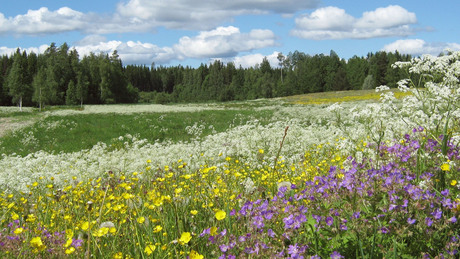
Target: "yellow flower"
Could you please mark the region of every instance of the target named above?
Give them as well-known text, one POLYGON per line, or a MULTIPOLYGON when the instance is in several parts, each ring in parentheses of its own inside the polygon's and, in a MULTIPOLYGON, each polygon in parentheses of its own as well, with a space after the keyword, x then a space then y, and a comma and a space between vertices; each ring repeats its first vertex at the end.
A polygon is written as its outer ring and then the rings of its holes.
POLYGON ((156 249, 155 245, 153 245, 149 244, 151 245, 147 245, 144 250, 144 251, 147 255, 151 255, 155 250, 156 249))
POLYGON ((123 255, 122 252, 119 252, 113 255, 113 259, 123 259, 123 255))
POLYGON ((192 210, 189 212, 193 215, 197 215, 198 211, 196 210, 192 210))
POLYGON ((89 226, 89 222, 87 221, 83 223, 82 222, 81 229, 84 231, 88 230, 89 226))
POLYGON ((12 211, 11 216, 13 220, 18 220, 19 219, 19 215, 14 212, 13 213, 12 211))
POLYGON ((213 236, 215 236, 217 233, 217 227, 213 226, 214 227, 211 227, 210 231, 210 235, 213 236))
POLYGON ((263 149, 259 149, 259 153, 262 154, 264 154, 264 150, 263 149))
POLYGON ((117 230, 116 229, 115 227, 111 227, 110 229, 109 227, 109 231, 111 234, 115 234, 117 230))
POLYGON ((66 254, 72 254, 75 250, 75 248, 71 246, 72 247, 67 248, 65 251, 66 254))
POLYGON ((452 180, 450 184, 453 186, 457 185, 457 180, 452 180))
POLYGON ((71 229, 66 229, 65 234, 66 232, 66 236, 68 239, 72 239, 72 238, 74 234, 73 230, 71 229))
POLYGON ((204 257, 204 256, 199 254, 199 253, 194 250, 192 250, 189 255, 190 259, 203 259, 204 257))
POLYGON ((65 248, 67 248, 72 244, 73 240, 72 238, 69 238, 64 245, 65 248))
POLYGON ((441 166, 441 170, 444 171, 450 171, 450 165, 446 163, 445 163, 441 166))
POLYGON ((137 217, 137 221, 140 225, 141 224, 145 222, 145 218, 143 217, 139 217, 138 219, 137 217))
POLYGON ((17 227, 14 231, 15 234, 18 235, 22 233, 24 229, 20 227, 18 229, 17 227))
POLYGON ((156 233, 161 231, 162 230, 162 226, 161 225, 157 225, 154 229, 153 232, 156 233))
POLYGON ((100 237, 105 235, 108 234, 109 230, 109 228, 105 227, 101 227, 103 228, 99 228, 93 235, 97 237, 100 237))
POLYGON ((192 237, 190 233, 191 232, 183 232, 181 235, 180 240, 179 238, 179 243, 182 245, 186 244, 190 241, 192 237))
POLYGON ((40 237, 36 237, 31 239, 30 244, 33 248, 35 248, 39 251, 43 251, 46 247, 46 245, 44 245, 40 237))
POLYGON ((221 210, 218 210, 215 214, 215 216, 217 220, 221 220, 225 219, 226 216, 226 212, 221 210))

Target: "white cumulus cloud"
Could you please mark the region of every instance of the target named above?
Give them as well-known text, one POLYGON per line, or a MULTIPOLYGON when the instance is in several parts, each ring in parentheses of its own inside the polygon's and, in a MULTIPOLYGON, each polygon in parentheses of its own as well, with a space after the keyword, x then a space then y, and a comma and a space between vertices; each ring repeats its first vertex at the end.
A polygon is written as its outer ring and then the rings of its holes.
POLYGON ((272 68, 274 68, 278 67, 278 62, 279 62, 277 58, 279 52, 274 51, 271 55, 265 56, 259 53, 240 56, 227 60, 227 62, 233 62, 237 68, 241 65, 244 68, 254 67, 255 65, 260 64, 261 64, 264 58, 267 58, 272 68))
POLYGON ((271 12, 285 14, 292 14, 298 11, 316 7, 319 3, 319 0, 245 0, 225 1, 203 0, 160 0, 156 1, 146 0, 129 0, 127 3, 123 2, 118 5, 117 12, 122 16, 148 22, 157 26, 164 26, 168 28, 192 29, 207 30, 216 27, 223 22, 231 20, 235 16, 245 14, 262 14, 271 12))
POLYGON ((85 17, 86 15, 80 12, 71 9, 67 7, 63 7, 55 11, 50 11, 45 6, 37 10, 30 10, 25 14, 7 18, 2 14, 0 14, 0 33, 31 34, 31 35, 55 33, 78 30, 84 30, 87 23, 85 17))
POLYGON ((295 19, 296 27, 290 32, 294 36, 307 39, 321 40, 330 39, 343 39, 347 38, 356 39, 362 39, 378 37, 405 36, 413 34, 415 32, 409 25, 417 23, 416 15, 397 5, 392 5, 382 8, 378 8, 374 11, 366 12, 359 18, 354 17, 346 13, 346 11, 337 7, 326 7, 318 9, 310 14, 303 14, 295 19))
MULTIPOLYGON (((20 48, 19 48, 21 52, 24 51, 29 54, 33 52, 33 53, 38 54, 44 53, 49 46, 45 44, 38 47, 20 48)), ((0 56, 5 55, 11 56, 12 55, 16 52, 18 48, 10 48, 3 46, 1 46, 0 49, 0 56)))
POLYGON ((197 36, 191 37, 183 36, 177 43, 172 46, 161 47, 150 43, 129 41, 125 42, 113 40, 107 42, 104 37, 97 35, 90 35, 77 42, 75 47, 81 57, 93 53, 110 53, 116 50, 125 64, 150 64, 154 62, 158 64, 166 64, 174 60, 184 60, 190 58, 206 59, 225 58, 230 58, 236 56, 241 53, 249 52, 262 48, 276 45, 276 38, 273 32, 269 30, 254 29, 247 33, 240 32, 239 28, 230 26, 226 27, 219 27, 213 30, 199 32, 197 36))
POLYGON ((172 47, 182 56, 192 58, 204 58, 225 57, 234 56, 238 53, 271 46, 275 46, 275 36, 273 32, 269 30, 260 30, 258 29, 252 30, 248 33, 241 33, 239 29, 230 25, 229 27, 219 27, 214 30, 200 32, 198 36, 190 38, 191 37, 183 37, 178 41, 180 42, 172 47))
POLYGON ((397 51, 404 54, 409 54, 417 56, 424 54, 429 54, 437 56, 442 52, 447 49, 454 51, 460 51, 460 44, 456 43, 444 43, 446 42, 429 43, 421 39, 406 39, 404 40, 398 40, 392 43, 385 45, 382 50, 389 52, 397 51))

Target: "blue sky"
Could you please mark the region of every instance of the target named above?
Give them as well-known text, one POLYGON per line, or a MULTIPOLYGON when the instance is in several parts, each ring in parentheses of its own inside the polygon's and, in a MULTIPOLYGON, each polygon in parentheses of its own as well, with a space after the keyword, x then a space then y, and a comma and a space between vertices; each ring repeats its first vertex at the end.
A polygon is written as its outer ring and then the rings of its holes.
POLYGON ((17 0, 3 2, 0 8, 0 55, 13 53, 18 47, 29 52, 42 53, 52 41, 59 46, 65 41, 81 55, 103 52, 111 53, 116 49, 125 64, 154 64, 168 66, 181 64, 195 66, 218 59, 247 67, 261 62, 266 56, 273 66, 277 65, 277 54, 281 52, 286 55, 296 50, 312 55, 321 53, 328 54, 332 49, 341 57, 347 59, 354 55, 363 56, 370 52, 397 50, 402 53, 415 55, 428 54, 438 55, 443 49, 460 50, 460 15, 460 0, 440 0, 436 1, 414 0, 395 1, 379 0, 236 0, 227 1, 219 0, 17 0))

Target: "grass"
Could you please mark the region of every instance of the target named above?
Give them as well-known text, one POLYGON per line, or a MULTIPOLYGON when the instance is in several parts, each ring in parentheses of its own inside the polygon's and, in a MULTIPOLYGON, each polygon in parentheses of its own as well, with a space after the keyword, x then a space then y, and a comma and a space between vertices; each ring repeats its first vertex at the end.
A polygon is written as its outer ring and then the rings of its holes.
MULTIPOLYGON (((350 91, 326 92, 315 93, 302 95, 293 96, 282 98, 289 103, 309 105, 310 104, 323 104, 327 103, 365 101, 378 101, 380 97, 380 93, 379 93, 374 90, 354 90, 350 91)), ((409 92, 405 93, 400 91, 396 89, 392 89, 392 90, 397 98, 401 98, 410 94, 409 92)))
POLYGON ((41 150, 52 153, 79 151, 85 149, 89 149, 98 142, 103 142, 116 148, 121 144, 118 137, 130 134, 142 139, 146 139, 151 143, 168 140, 175 142, 182 141, 188 141, 194 138, 200 138, 213 133, 225 131, 234 126, 243 125, 248 121, 254 119, 259 119, 262 123, 270 118, 274 111, 268 110, 259 111, 247 110, 207 110, 196 112, 144 113, 131 115, 123 114, 87 114, 60 116, 49 116, 32 125, 5 136, 1 138, 0 147, 0 153, 11 154, 15 153, 22 156, 41 150))

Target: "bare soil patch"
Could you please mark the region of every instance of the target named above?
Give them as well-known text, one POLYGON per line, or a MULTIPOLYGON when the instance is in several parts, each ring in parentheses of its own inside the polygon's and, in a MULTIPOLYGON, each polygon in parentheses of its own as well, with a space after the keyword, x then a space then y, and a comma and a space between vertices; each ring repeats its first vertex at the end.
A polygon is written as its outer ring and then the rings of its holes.
POLYGON ((10 132, 17 130, 32 124, 36 121, 31 119, 27 120, 20 120, 12 118, 7 117, 5 118, 0 118, 0 137, 4 136, 5 135, 10 132))

